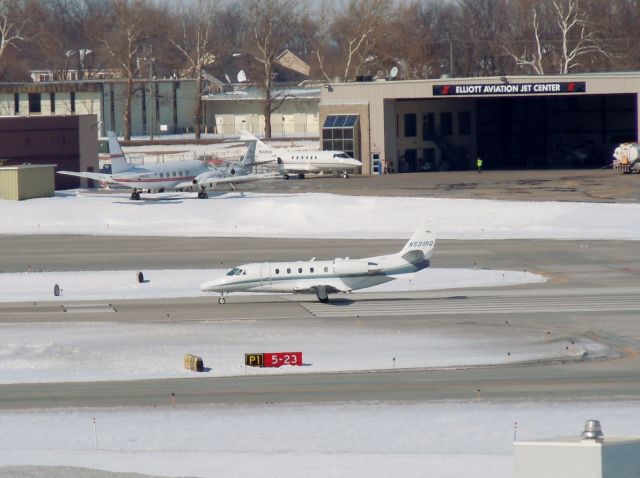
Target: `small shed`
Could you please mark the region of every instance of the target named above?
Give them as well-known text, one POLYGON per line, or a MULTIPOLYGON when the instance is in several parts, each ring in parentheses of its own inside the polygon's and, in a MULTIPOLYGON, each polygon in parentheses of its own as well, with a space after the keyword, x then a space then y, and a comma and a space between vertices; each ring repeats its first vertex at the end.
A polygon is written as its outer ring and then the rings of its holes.
POLYGON ((53 197, 55 190, 54 172, 56 164, 26 164, 24 165, 17 165, 0 167, 0 198, 10 200, 22 200, 43 197, 53 197))

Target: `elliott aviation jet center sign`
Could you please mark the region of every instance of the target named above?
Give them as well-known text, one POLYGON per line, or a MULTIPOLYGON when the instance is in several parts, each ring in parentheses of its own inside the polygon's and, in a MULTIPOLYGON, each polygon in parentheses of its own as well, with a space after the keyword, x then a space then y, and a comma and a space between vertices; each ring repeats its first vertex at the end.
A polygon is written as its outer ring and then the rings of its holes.
POLYGON ((518 95, 541 94, 574 93, 582 93, 586 92, 586 82, 553 82, 549 83, 512 83, 490 84, 433 85, 433 96, 458 96, 481 95, 518 95))

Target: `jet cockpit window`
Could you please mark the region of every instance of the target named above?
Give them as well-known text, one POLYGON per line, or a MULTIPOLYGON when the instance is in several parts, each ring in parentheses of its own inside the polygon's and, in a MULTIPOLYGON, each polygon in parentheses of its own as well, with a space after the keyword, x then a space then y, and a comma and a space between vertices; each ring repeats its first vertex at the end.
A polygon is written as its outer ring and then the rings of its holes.
POLYGON ((232 276, 239 275, 242 273, 242 269, 238 268, 234 268, 229 271, 228 271, 226 275, 228 276, 232 276))
POLYGON ((337 153, 332 156, 335 158, 349 158, 349 156, 345 153, 337 153))

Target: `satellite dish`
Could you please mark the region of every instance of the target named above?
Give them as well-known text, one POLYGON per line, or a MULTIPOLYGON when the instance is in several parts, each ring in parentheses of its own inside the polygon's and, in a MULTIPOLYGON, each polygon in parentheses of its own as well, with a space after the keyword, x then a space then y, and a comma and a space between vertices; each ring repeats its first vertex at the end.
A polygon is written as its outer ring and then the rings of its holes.
POLYGON ((237 80, 239 83, 243 83, 247 81, 246 72, 245 74, 244 70, 240 70, 237 75, 237 80))
POLYGON ((394 66, 391 70, 389 75, 391 80, 394 80, 397 76, 399 71, 397 66, 394 66))

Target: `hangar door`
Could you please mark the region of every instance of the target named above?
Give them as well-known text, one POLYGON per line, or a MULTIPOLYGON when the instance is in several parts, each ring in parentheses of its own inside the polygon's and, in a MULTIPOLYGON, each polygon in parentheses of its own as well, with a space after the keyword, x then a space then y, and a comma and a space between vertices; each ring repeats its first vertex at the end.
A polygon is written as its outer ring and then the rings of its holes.
POLYGON ((613 148, 622 141, 635 141, 637 104, 635 95, 629 94, 597 95, 529 97, 483 98, 476 100, 477 122, 477 153, 485 159, 485 166, 490 169, 541 168, 591 168, 610 164, 613 148))

